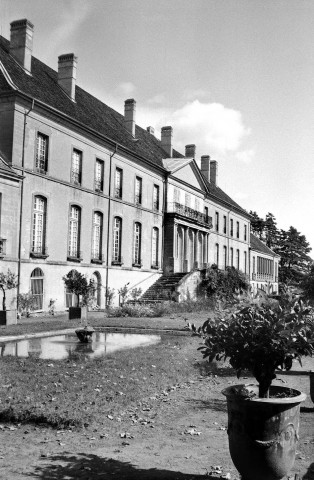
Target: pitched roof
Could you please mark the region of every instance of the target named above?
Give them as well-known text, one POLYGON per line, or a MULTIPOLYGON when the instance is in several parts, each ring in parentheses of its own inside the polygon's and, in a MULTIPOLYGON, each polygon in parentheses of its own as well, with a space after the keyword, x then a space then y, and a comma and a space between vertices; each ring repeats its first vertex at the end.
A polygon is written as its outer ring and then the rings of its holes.
POLYGON ((250 248, 261 253, 273 256, 279 256, 272 250, 268 247, 257 237, 253 234, 251 232, 250 237, 250 248))
POLYGON ((223 202, 221 203, 229 205, 233 208, 237 210, 243 215, 244 215, 248 218, 252 217, 251 216, 250 214, 239 205, 228 195, 219 187, 211 182, 210 183, 202 173, 203 177, 208 190, 208 196, 213 200, 223 202))
POLYGON ((3 173, 11 175, 9 176, 20 177, 20 175, 16 173, 12 167, 8 164, 6 156, 0 151, 0 174, 3 173))
MULTIPOLYGON (((12 81, 20 91, 56 109, 62 113, 125 147, 134 153, 162 167, 162 159, 167 156, 161 145, 161 141, 141 127, 136 126, 135 137, 140 140, 136 143, 130 133, 125 129, 124 116, 114 110, 95 97, 76 85, 75 103, 71 100, 58 84, 58 73, 33 56, 31 69, 32 75, 27 74, 9 53, 9 41, 0 36, 0 60, 3 64, 12 81)), ((0 92, 13 90, 1 73, 0 78, 0 92)), ((173 155, 176 159, 184 156, 174 149, 173 155)))

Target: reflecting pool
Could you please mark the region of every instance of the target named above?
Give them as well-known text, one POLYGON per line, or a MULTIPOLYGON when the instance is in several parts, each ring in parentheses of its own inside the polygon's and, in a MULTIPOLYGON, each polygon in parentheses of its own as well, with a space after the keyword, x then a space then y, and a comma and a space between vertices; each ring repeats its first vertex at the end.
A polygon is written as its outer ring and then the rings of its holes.
POLYGON ((58 360, 70 358, 78 354, 87 356, 91 358, 96 358, 120 350, 152 345, 158 343, 161 338, 159 335, 150 335, 127 333, 107 333, 95 332, 92 337, 92 341, 88 343, 81 343, 75 334, 57 335, 53 336, 36 338, 0 343, 0 356, 34 357, 44 359, 58 360))

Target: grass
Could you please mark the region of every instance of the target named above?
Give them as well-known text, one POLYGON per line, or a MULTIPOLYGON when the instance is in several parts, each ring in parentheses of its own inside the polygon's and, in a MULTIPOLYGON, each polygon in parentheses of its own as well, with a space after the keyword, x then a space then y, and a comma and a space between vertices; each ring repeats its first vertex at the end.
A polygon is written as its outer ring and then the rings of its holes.
POLYGON ((0 420, 5 421, 42 423, 59 429, 72 426, 79 427, 98 424, 100 419, 105 419, 109 415, 118 415, 154 394, 169 389, 174 385, 185 382, 197 372, 196 365, 199 355, 196 350, 200 339, 184 335, 185 336, 163 336, 160 344, 123 351, 94 360, 90 360, 77 354, 66 360, 52 361, 29 357, 24 359, 13 357, 1 357, 0 420))

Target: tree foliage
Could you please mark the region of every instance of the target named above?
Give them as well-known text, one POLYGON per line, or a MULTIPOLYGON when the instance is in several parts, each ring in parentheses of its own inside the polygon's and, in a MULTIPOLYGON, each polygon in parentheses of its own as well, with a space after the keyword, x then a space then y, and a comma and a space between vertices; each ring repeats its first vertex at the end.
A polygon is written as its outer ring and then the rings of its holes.
POLYGON ((9 268, 7 272, 8 273, 0 272, 0 287, 2 291, 3 295, 3 300, 2 302, 3 306, 3 310, 6 310, 6 291, 9 290, 16 288, 18 285, 18 278, 9 268))
POLYGON ((239 292, 247 291, 249 287, 249 283, 246 275, 242 271, 238 270, 233 267, 228 267, 224 270, 219 270, 216 265, 212 265, 206 272, 206 276, 202 283, 202 287, 206 292, 208 296, 217 296, 220 298, 228 299, 233 297, 235 291, 241 291, 239 292))

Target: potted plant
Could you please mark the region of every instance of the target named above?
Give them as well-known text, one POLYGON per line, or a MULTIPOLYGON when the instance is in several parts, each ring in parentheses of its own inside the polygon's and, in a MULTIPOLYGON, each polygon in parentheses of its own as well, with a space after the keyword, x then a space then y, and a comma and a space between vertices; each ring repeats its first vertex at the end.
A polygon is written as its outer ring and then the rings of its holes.
POLYGON ((22 293, 19 294, 17 300, 18 309, 19 315, 29 317, 31 312, 36 306, 37 302, 36 300, 36 296, 34 295, 30 292, 24 294, 22 293))
POLYGON ((6 291, 16 288, 18 284, 17 277, 9 268, 7 272, 8 273, 0 272, 0 287, 2 291, 3 296, 2 305, 2 312, 0 309, 0 325, 16 324, 17 318, 16 309, 7 310, 6 305, 6 291))
POLYGON ((69 307, 69 320, 80 319, 87 320, 87 308, 88 298, 90 290, 90 285, 87 280, 86 276, 77 271, 73 269, 69 273, 62 278, 69 292, 73 293, 76 297, 76 305, 69 307))
POLYGON ((314 325, 312 309, 302 301, 285 294, 279 301, 266 301, 262 303, 257 299, 249 301, 239 300, 240 304, 225 314, 221 313, 214 319, 209 319, 198 329, 193 325, 189 325, 190 329, 203 337, 204 343, 199 349, 210 362, 229 359, 230 364, 236 371, 238 379, 243 371, 250 371, 257 381, 258 385, 240 385, 227 387, 222 393, 227 397, 229 447, 232 460, 244 480, 278 480, 284 477, 293 466, 298 436, 300 403, 306 399, 305 394, 293 389, 272 385, 277 370, 290 370, 294 359, 301 363, 301 357, 314 354, 314 325))

